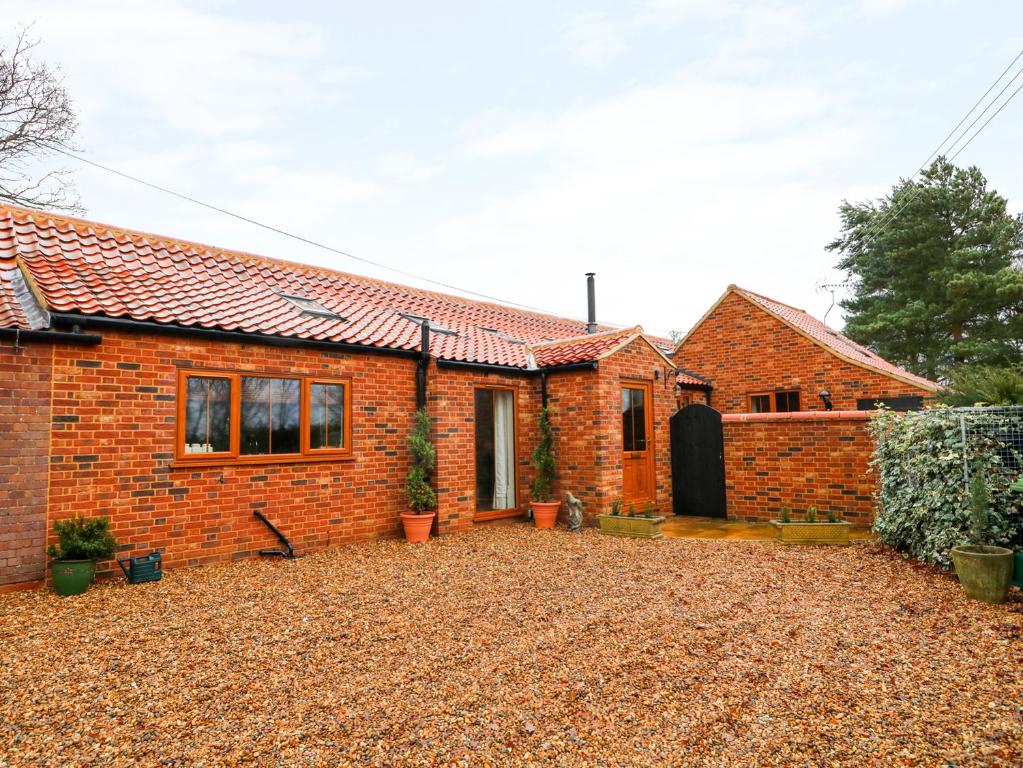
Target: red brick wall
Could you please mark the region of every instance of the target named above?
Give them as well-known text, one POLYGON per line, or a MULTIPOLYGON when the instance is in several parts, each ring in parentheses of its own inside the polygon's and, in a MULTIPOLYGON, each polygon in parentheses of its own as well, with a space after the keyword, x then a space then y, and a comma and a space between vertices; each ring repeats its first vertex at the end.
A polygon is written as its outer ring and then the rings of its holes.
POLYGON ((433 424, 438 457, 435 485, 438 495, 438 515, 436 528, 441 533, 465 529, 472 526, 475 515, 475 388, 480 387, 508 387, 516 393, 517 413, 516 435, 517 445, 516 501, 518 513, 524 514, 528 508, 529 494, 534 474, 530 457, 537 441, 537 418, 540 406, 540 382, 537 376, 508 375, 463 369, 441 368, 431 363, 428 376, 428 408, 433 424))
POLYGON ((913 395, 933 397, 933 393, 873 371, 849 363, 824 350, 761 308, 736 293, 729 293, 713 312, 681 345, 674 357, 677 364, 711 379, 713 383, 711 405, 723 413, 740 413, 748 411, 748 396, 753 393, 795 389, 800 389, 800 406, 802 410, 822 410, 819 391, 826 389, 830 392, 835 410, 855 409, 857 398, 877 398, 913 395))
POLYGON ((868 414, 861 411, 833 411, 812 413, 759 414, 732 414, 723 416, 725 471, 728 518, 744 520, 763 520, 778 519, 782 506, 788 506, 794 519, 801 519, 808 505, 816 505, 820 519, 826 519, 828 509, 858 526, 872 523, 874 479, 869 463, 874 444, 867 430, 868 414))
POLYGON ((12 341, 0 341, 0 586, 42 579, 45 573, 44 543, 46 526, 47 456, 49 442, 51 365, 52 347, 47 344, 23 344, 16 350, 12 341))
MULTIPOLYGON (((603 472, 608 461, 610 439, 607 412, 610 407, 600 386, 599 372, 595 370, 552 372, 548 377, 550 417, 554 439, 558 475, 555 490, 558 499, 563 501, 565 492, 569 491, 584 502, 584 514, 588 520, 594 515, 603 493, 603 472)), ((567 516, 567 509, 562 504, 561 519, 564 523, 567 516)))
MULTIPOLYGON (((33 537, 25 541, 35 567, 29 576, 39 578, 43 563, 43 534, 54 520, 79 515, 109 515, 122 554, 162 550, 167 568, 250 556, 277 541, 252 515, 258 508, 303 551, 362 539, 399 534, 408 456, 406 441, 415 406, 415 362, 402 358, 107 331, 98 347, 59 345, 21 354, 13 371, 36 383, 33 389, 3 387, 8 421, 31 425, 37 453, 5 445, 6 473, 24 480, 4 487, 9 498, 30 499, 33 537), (353 377, 353 459, 347 461, 198 467, 174 465, 178 373, 183 367, 353 377), (53 385, 52 418, 48 411, 50 355, 53 385)), ((628 376, 654 383, 654 436, 658 507, 670 508, 670 456, 667 421, 675 406, 663 359, 641 341, 600 362, 599 371, 551 372, 549 386, 559 474, 558 494, 570 489, 585 500, 591 518, 621 495, 620 385, 628 376)), ((475 516, 474 391, 477 386, 510 386, 517 394, 517 513, 527 511, 534 471, 530 457, 538 439, 537 420, 541 399, 540 378, 433 366, 429 372, 428 401, 438 452, 438 532, 471 527, 475 516)), ((29 578, 20 572, 7 577, 11 582, 29 578)), ((114 563, 103 563, 100 572, 116 569, 114 563)))
POLYGON ((670 437, 668 422, 676 407, 669 364, 644 341, 639 339, 598 363, 598 371, 580 371, 550 374, 548 382, 559 472, 558 494, 570 491, 584 502, 584 514, 589 522, 608 509, 612 501, 622 497, 622 454, 621 387, 628 380, 650 382, 654 399, 654 435, 656 505, 662 514, 671 514, 670 437))
POLYGON ((408 456, 406 441, 415 410, 415 364, 413 360, 381 355, 353 355, 329 351, 171 337, 105 332, 98 347, 55 347, 52 450, 50 484, 50 520, 79 515, 109 515, 122 552, 142 553, 161 548, 168 568, 253 555, 261 548, 278 546, 276 540, 252 514, 258 508, 303 551, 360 539, 397 535, 408 456), (353 460, 335 462, 175 468, 174 461, 177 371, 182 367, 217 368, 257 372, 352 376, 353 460))

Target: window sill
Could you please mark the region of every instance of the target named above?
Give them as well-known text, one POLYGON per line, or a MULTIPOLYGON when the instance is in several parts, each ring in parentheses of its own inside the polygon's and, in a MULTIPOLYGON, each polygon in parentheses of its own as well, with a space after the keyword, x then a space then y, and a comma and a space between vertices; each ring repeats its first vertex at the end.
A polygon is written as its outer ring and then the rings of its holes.
POLYGON ((322 455, 280 456, 266 455, 238 458, 233 457, 227 458, 208 457, 194 459, 177 457, 173 461, 170 468, 178 470, 186 470, 192 468, 199 468, 241 466, 337 462, 341 463, 354 461, 355 457, 351 452, 346 454, 322 455))
POLYGON ((523 512, 518 509, 509 509, 505 510, 493 510, 482 512, 476 512, 473 518, 473 522, 484 522, 497 519, 500 519, 523 516, 523 512))

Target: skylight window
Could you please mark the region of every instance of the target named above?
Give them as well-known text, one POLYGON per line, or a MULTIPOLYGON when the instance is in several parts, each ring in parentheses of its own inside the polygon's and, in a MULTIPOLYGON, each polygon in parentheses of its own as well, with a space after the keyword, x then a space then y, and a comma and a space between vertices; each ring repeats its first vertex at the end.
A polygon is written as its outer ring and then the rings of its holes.
POLYGON ((288 294, 281 292, 278 294, 286 300, 300 309, 303 313, 319 317, 344 321, 348 320, 335 312, 324 307, 314 300, 307 297, 288 294))
POLYGON ((482 326, 477 326, 482 330, 495 335, 512 344, 521 345, 525 343, 524 341, 510 336, 496 329, 482 326))
POLYGON ((398 314, 403 318, 421 326, 425 321, 427 323, 431 332, 440 334, 456 336, 457 332, 452 329, 437 324, 428 318, 410 313, 403 312, 398 314))

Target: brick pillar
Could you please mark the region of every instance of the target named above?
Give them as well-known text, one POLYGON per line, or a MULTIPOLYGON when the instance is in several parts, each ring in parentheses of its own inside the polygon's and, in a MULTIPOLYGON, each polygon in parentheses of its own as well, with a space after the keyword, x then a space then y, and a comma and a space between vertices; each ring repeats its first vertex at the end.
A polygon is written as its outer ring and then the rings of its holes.
POLYGON ((44 578, 46 563, 45 552, 52 359, 52 347, 48 345, 21 344, 16 350, 12 342, 5 341, 0 344, 0 590, 9 585, 38 580, 44 578))

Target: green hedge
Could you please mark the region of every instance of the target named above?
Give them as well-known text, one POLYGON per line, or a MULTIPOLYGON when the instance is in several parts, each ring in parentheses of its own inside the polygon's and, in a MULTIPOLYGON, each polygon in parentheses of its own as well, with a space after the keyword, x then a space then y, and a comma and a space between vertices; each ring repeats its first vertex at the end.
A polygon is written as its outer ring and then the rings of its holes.
POLYGON ((871 427, 875 440, 874 466, 879 478, 878 505, 874 529, 882 541, 925 562, 949 567, 951 548, 967 541, 969 534, 969 488, 964 476, 964 460, 971 475, 982 472, 989 486, 991 502, 991 543, 1012 546, 1019 543, 1018 534, 1023 527, 1019 507, 1020 497, 1008 487, 1017 475, 1006 467, 1001 455, 1007 448, 997 438, 1001 416, 972 411, 964 415, 968 420, 965 454, 960 411, 948 408, 937 408, 903 415, 881 409, 872 417, 871 427))

